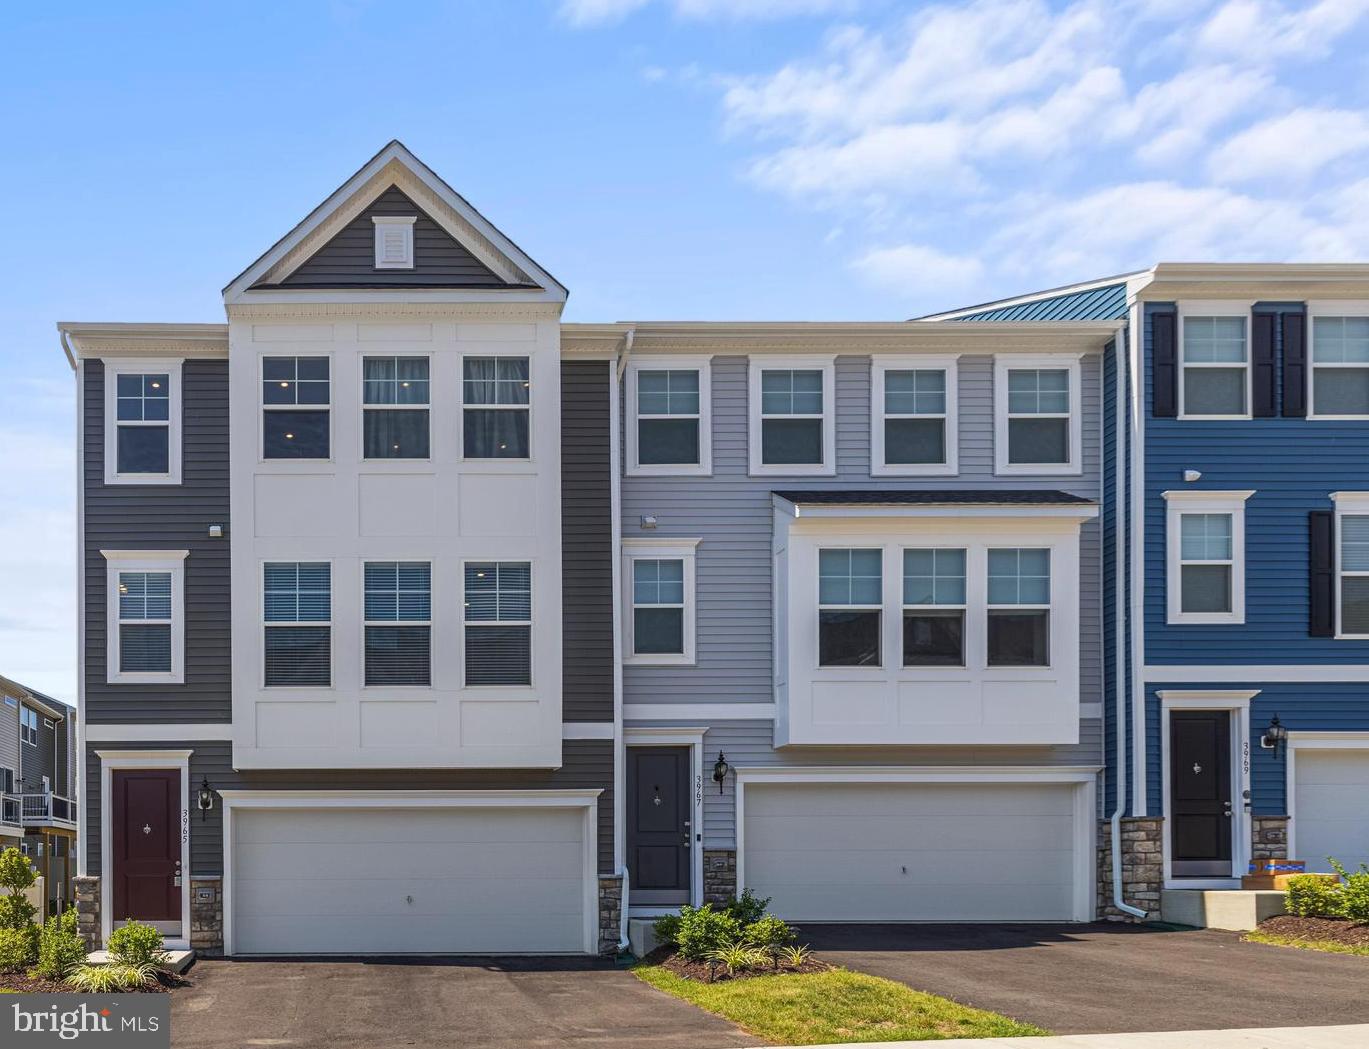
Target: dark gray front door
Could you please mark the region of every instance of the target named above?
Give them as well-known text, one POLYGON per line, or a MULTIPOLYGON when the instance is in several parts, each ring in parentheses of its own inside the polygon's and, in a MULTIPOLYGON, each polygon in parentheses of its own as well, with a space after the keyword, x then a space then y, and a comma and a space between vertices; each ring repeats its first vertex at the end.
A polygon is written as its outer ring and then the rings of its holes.
POLYGON ((692 832, 689 787, 690 750, 686 747, 628 747, 628 813, 627 842, 631 905, 650 904, 677 905, 690 902, 691 877, 690 844, 692 832))
POLYGON ((1171 866, 1174 877, 1231 877, 1232 841, 1235 819, 1232 802, 1230 752, 1230 713, 1226 711, 1171 711, 1170 769, 1171 866))

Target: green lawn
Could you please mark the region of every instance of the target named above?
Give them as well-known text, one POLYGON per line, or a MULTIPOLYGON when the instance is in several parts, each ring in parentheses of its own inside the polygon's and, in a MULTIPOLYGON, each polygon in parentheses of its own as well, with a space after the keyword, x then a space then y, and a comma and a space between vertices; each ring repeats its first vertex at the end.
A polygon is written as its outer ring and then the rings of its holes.
POLYGON ((1360 945, 1346 944, 1331 940, 1323 940, 1307 939, 1264 932, 1256 930, 1247 933, 1244 937, 1246 941, 1266 944, 1327 952, 1369 957, 1369 945, 1360 945))
POLYGON ((876 1042, 911 1040, 1046 1035, 1048 1031, 992 1013, 967 1007, 946 999, 916 991, 899 983, 842 969, 806 974, 785 974, 709 984, 682 978, 659 966, 640 966, 633 970, 637 977, 659 989, 727 1019, 760 1038, 780 1044, 799 1045, 837 1042, 876 1042))

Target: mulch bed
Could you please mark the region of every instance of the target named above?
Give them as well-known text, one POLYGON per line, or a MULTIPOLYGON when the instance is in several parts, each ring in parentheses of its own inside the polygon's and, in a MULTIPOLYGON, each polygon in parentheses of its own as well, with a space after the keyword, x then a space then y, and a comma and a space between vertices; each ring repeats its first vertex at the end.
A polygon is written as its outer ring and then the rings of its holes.
POLYGON ((1345 919, 1317 917, 1301 917, 1290 915, 1282 915, 1267 919, 1259 925, 1259 932, 1311 941, 1327 941, 1358 947, 1369 947, 1369 924, 1355 923, 1345 919))
POLYGON ((766 968, 740 972, 730 976, 724 966, 714 963, 689 961, 680 956, 671 947, 663 947, 656 950, 644 960, 649 964, 658 965, 683 978, 705 983, 712 982, 717 983, 736 980, 759 978, 769 976, 800 973, 821 973, 833 967, 811 954, 800 968, 784 964, 777 970, 770 966, 766 968))
MULTIPOLYGON (((0 988, 23 993, 51 994, 58 993, 83 993, 61 981, 51 980, 43 977, 20 974, 2 974, 0 978, 0 988)), ((153 987, 145 987, 117 993, 167 993, 173 988, 164 984, 159 984, 153 987)), ((180 983, 173 986, 189 983, 180 977, 180 983)))

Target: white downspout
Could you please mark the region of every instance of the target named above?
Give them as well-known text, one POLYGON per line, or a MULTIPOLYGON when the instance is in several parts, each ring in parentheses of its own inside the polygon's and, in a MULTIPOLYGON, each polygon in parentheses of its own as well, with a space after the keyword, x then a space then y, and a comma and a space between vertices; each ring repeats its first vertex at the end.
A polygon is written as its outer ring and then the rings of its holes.
POLYGON ((87 799, 84 794, 85 768, 85 675, 86 665, 85 642, 85 605, 84 508, 84 368, 71 347, 67 332, 59 326, 59 338, 62 349, 74 372, 76 392, 76 453, 75 460, 77 512, 76 531, 76 587, 78 615, 76 667, 78 672, 76 701, 74 765, 72 783, 77 809, 77 858, 73 877, 84 877, 88 875, 87 838, 87 799))
POLYGON ((1147 912, 1126 903, 1123 895, 1121 820, 1127 804, 1127 734, 1125 722, 1125 673, 1126 601, 1130 580, 1124 557, 1126 548, 1125 449, 1129 428, 1126 424, 1126 325, 1119 325, 1114 342, 1115 371, 1114 424, 1116 428, 1114 444, 1114 467, 1116 479, 1114 537, 1115 576, 1114 583, 1114 657, 1116 749, 1115 762, 1115 806, 1110 818, 1110 834, 1113 904, 1118 910, 1137 918, 1147 918, 1147 912))
POLYGON ((613 731, 614 757, 614 856, 621 882, 619 953, 629 950, 628 922, 630 884, 625 858, 624 826, 626 806, 625 791, 625 754, 623 724, 622 595, 621 564, 622 518, 621 495, 621 383, 634 342, 635 329, 629 327, 625 335, 622 349, 614 360, 610 382, 610 480, 613 614, 613 687, 614 714, 613 731))

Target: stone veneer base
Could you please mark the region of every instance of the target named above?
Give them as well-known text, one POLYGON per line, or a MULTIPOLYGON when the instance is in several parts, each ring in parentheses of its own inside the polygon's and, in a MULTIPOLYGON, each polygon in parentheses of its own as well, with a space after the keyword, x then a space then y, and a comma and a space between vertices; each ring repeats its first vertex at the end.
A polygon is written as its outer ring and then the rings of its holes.
POLYGON ((735 850, 717 849, 705 849, 703 857, 704 878, 703 895, 704 902, 719 905, 727 904, 737 897, 738 892, 735 850))
POLYGON ((599 905, 599 935, 598 950, 601 955, 611 955, 617 953, 621 930, 621 921, 622 881, 621 876, 600 876, 598 897, 599 905))
POLYGON ((1147 912, 1147 919, 1139 919, 1120 910, 1113 903, 1111 836, 1111 821, 1100 821, 1098 827, 1098 874, 1097 907, 1098 916, 1105 920, 1134 922, 1159 919, 1163 873, 1163 819, 1159 817, 1124 817, 1121 821, 1123 898, 1126 903, 1147 912))

